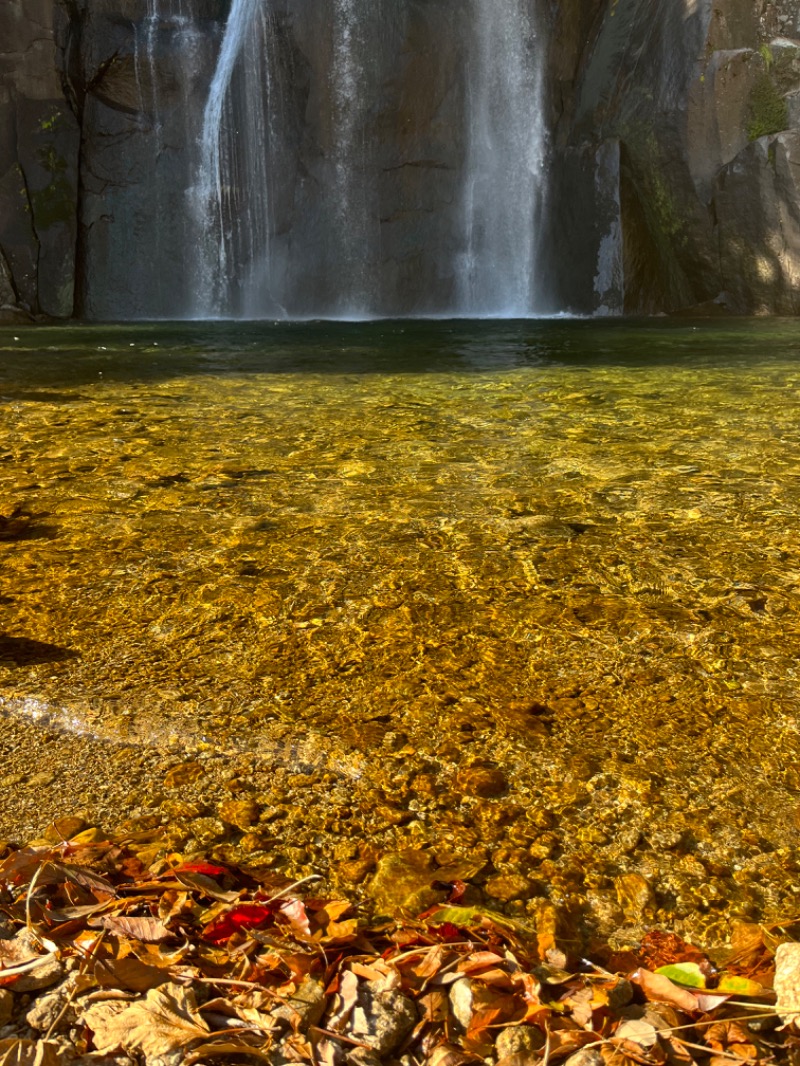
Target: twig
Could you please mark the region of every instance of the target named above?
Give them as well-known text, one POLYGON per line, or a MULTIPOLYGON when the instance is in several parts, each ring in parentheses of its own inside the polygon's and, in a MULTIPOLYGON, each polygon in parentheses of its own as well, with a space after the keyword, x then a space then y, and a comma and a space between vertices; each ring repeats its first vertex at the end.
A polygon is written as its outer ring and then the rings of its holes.
POLYGON ((26 928, 29 934, 34 937, 41 947, 45 947, 44 941, 34 929, 31 914, 31 908, 32 896, 39 878, 45 868, 51 861, 46 859, 38 868, 30 882, 26 896, 25 912, 26 916, 26 928))
POLYGON ((549 1025, 545 1021, 545 1028, 546 1038, 543 1056, 541 1066, 549 1066, 549 1063, 551 1051, 551 1033, 549 1025))
MULTIPOLYGON (((62 1008, 49 1027, 43 1039, 47 1041, 56 1030, 58 1025, 79 992, 79 988, 76 982, 68 995, 62 1008)), ((88 965, 96 954, 106 934, 105 928, 90 949, 85 955, 81 963, 78 976, 84 975, 88 965)))
POLYGON ((735 1061, 741 1064, 743 1060, 740 1056, 721 1050, 713 1050, 706 1045, 702 1045, 694 1043, 675 1037, 675 1041, 682 1046, 688 1048, 701 1051, 707 1054, 713 1054, 714 1058, 721 1057, 735 1061))
POLYGON ((363 1048, 370 1050, 374 1050, 371 1046, 367 1044, 341 1034, 315 1026, 309 1028, 309 1032, 314 1032, 347 1044, 353 1046, 363 1048))
POLYGON ((321 875, 314 874, 293 883, 288 886, 264 902, 266 904, 272 903, 285 896, 302 885, 310 882, 323 879, 321 875))

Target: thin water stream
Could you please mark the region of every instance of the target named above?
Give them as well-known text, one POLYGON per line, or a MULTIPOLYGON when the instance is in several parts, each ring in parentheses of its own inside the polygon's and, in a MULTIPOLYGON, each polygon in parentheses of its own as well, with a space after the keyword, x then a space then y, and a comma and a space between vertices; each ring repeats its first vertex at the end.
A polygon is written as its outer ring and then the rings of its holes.
POLYGON ((334 862, 343 841, 381 851, 414 847, 479 858, 536 894, 587 905, 598 922, 618 923, 614 878, 637 871, 654 885, 660 918, 688 931, 708 928, 732 913, 749 916, 795 909, 800 775, 798 668, 800 653, 800 326, 775 321, 736 324, 551 322, 148 326, 0 331, 0 696, 4 712, 187 758, 193 753, 251 754, 271 769, 271 788, 311 793, 291 831, 312 868, 334 862), (471 772, 499 770, 508 786, 489 796, 470 791, 471 772))

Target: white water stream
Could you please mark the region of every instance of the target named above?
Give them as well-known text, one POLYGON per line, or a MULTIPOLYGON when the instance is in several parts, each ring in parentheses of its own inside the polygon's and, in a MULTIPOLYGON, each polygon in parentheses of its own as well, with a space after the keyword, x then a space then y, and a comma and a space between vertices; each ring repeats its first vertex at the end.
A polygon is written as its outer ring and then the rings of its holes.
MULTIPOLYGON (((329 36, 327 85, 312 84, 304 106, 326 112, 315 121, 326 132, 316 150, 316 172, 308 173, 309 163, 288 167, 280 157, 280 146, 289 142, 282 100, 295 94, 298 66, 278 32, 277 0, 233 0, 204 112, 199 175, 192 196, 200 234, 195 313, 198 317, 372 317, 387 313, 381 302, 391 284, 393 264, 382 255, 381 166, 373 161, 377 93, 392 85, 392 72, 374 69, 382 61, 381 20, 373 17, 374 0, 329 0, 317 17, 313 0, 283 12, 284 22, 316 16, 313 32, 329 36), (293 202, 294 216, 277 221, 275 201, 293 202), (314 201, 294 195, 302 182, 322 190, 314 201)), ((462 59, 463 129, 450 130, 460 162, 457 201, 442 207, 448 218, 447 240, 422 237, 418 257, 433 265, 432 274, 453 279, 435 312, 442 315, 523 317, 537 310, 537 232, 542 196, 546 141, 542 97, 544 50, 535 15, 536 0, 471 0, 452 25, 462 59)))

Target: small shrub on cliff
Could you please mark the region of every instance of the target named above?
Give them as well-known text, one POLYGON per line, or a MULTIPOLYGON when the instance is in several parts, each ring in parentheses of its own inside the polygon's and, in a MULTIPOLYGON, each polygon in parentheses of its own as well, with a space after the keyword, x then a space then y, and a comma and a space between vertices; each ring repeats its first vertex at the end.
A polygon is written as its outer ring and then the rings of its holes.
POLYGON ((749 140, 753 141, 763 136, 774 134, 786 129, 788 122, 788 113, 786 101, 781 95, 768 75, 763 73, 755 84, 751 93, 747 131, 749 140))

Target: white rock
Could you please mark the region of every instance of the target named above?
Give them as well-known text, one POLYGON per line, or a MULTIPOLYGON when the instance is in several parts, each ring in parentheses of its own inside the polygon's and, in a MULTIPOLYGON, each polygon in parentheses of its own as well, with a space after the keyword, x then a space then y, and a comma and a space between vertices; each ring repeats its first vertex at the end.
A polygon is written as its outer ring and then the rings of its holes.
POLYGON ((464 978, 453 984, 449 994, 450 1004, 453 1015, 458 1023, 466 1030, 469 1026, 473 1015, 473 1002, 472 983, 470 979, 464 978))
POLYGON ((777 997, 776 1010, 785 1026, 800 1020, 800 943, 785 943, 778 946, 775 955, 775 968, 774 989, 777 997))
POLYGON ((569 1057, 563 1066, 603 1066, 604 1059, 598 1050, 581 1049, 569 1057))

